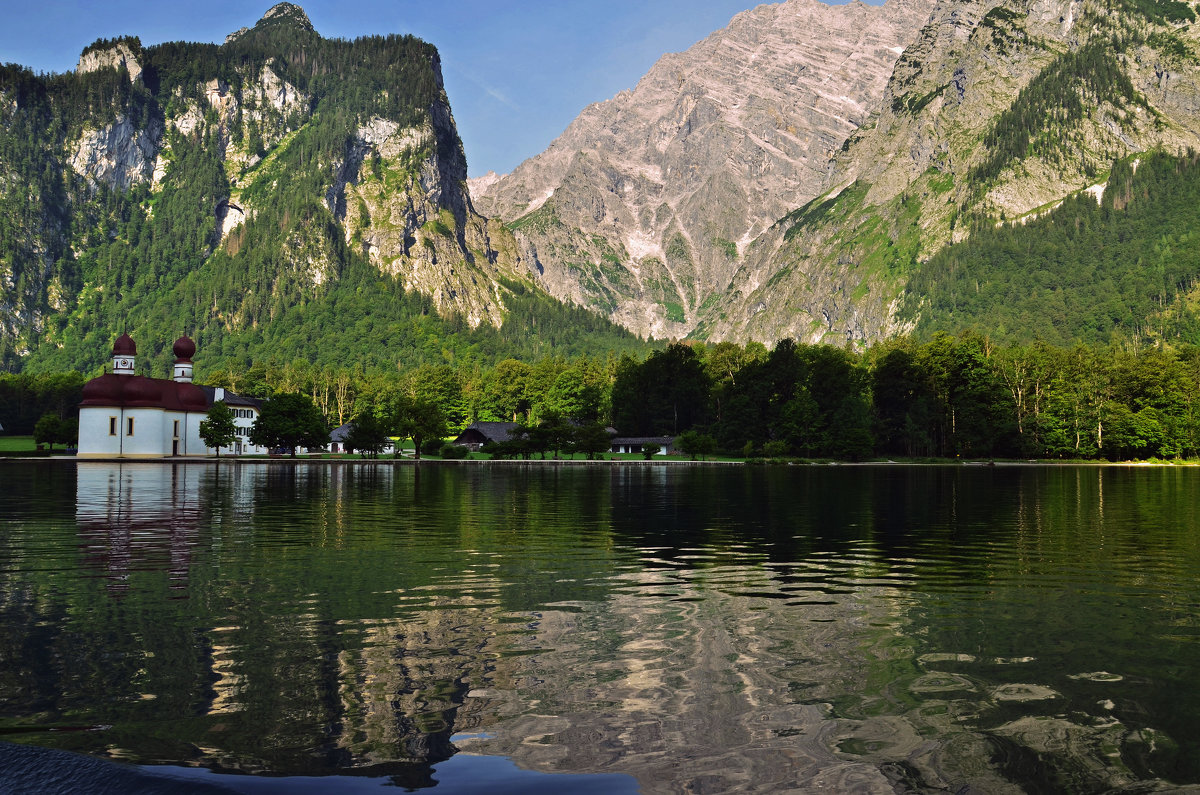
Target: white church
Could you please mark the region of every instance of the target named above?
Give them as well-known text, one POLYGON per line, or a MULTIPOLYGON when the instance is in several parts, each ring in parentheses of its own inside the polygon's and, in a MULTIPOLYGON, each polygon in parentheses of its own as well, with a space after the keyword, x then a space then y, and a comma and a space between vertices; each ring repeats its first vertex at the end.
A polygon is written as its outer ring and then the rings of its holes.
POLYGON ((192 383, 195 343, 184 335, 173 344, 175 359, 172 380, 135 375, 136 346, 129 334, 123 334, 115 341, 112 352, 112 371, 89 381, 84 387, 79 416, 78 458, 109 459, 152 459, 180 456, 212 455, 218 451, 206 447, 199 434, 200 425, 214 401, 224 400, 234 411, 239 437, 230 448, 222 448, 221 453, 244 454, 267 454, 267 449, 249 444, 249 430, 260 411, 257 400, 240 397, 219 388, 201 387, 192 383))

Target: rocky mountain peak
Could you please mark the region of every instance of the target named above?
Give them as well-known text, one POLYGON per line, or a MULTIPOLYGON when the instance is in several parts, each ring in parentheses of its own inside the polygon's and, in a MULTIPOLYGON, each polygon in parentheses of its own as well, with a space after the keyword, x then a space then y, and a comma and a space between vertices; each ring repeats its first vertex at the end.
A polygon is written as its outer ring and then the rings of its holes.
POLYGON ((79 59, 76 70, 79 75, 108 68, 118 69, 123 67, 128 71, 131 82, 141 81, 142 69, 139 60, 142 48, 139 40, 134 37, 126 37, 113 40, 100 39, 84 50, 79 59))
POLYGON ((300 6, 287 2, 281 2, 271 7, 263 16, 255 26, 259 27, 266 23, 290 22, 308 31, 316 31, 305 12, 300 6))
POLYGON ((269 8, 252 28, 243 27, 227 35, 224 44, 228 45, 233 43, 253 32, 262 32, 285 28, 297 29, 306 33, 316 33, 315 29, 304 10, 300 6, 287 2, 281 2, 269 8))
POLYGON ((783 215, 822 192, 832 160, 847 137, 865 123, 880 103, 898 57, 930 16, 934 0, 891 0, 882 7, 855 2, 835 7, 815 0, 789 0, 741 12, 726 26, 684 52, 663 56, 632 90, 586 108, 546 152, 523 163, 503 179, 472 182, 473 196, 483 213, 500 217, 515 229, 526 256, 553 295, 597 308, 638 333, 664 337, 684 336, 695 328, 703 307, 726 289, 748 244, 783 215))

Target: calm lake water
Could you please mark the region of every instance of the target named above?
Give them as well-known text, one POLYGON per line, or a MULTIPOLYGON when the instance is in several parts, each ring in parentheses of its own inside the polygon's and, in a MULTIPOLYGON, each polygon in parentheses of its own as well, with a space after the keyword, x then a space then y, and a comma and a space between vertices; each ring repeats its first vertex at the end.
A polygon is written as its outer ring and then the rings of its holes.
POLYGON ((783 792, 794 791, 1138 792, 1200 784, 1200 469, 1067 467, 629 467, 245 464, 125 464, 0 462, 0 740, 90 754, 245 792, 340 788, 437 787, 436 792, 783 792))

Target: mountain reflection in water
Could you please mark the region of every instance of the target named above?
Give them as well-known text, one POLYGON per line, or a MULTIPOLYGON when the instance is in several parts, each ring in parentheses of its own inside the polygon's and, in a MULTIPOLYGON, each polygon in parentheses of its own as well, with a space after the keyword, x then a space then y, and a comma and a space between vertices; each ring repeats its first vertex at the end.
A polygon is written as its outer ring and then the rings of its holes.
POLYGON ((7 739, 150 765, 201 766, 220 772, 302 776, 393 775, 407 787, 433 786, 437 767, 461 752, 509 759, 529 772, 633 775, 643 792, 930 791, 1088 791, 1200 784, 1198 470, 1181 468, 967 467, 746 468, 243 464, 89 464, 0 464, 8 488, 0 541, 0 730, 7 739))

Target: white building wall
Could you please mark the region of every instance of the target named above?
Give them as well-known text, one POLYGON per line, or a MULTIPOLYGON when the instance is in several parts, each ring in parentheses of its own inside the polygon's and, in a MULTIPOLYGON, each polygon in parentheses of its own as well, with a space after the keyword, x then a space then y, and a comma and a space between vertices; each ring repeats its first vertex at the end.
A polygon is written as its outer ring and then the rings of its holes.
POLYGON ((172 448, 170 433, 172 429, 171 419, 183 417, 181 413, 167 412, 160 408, 83 407, 80 411, 78 457, 85 458, 155 458, 170 455, 172 448), (114 417, 116 434, 111 433, 114 417), (130 434, 130 420, 133 424, 130 434))
POLYGON ((151 458, 173 456, 195 456, 212 455, 215 451, 206 447, 199 433, 199 425, 206 417, 205 413, 172 411, 156 408, 85 407, 80 409, 78 458, 151 458), (116 418, 117 434, 109 435, 110 420, 116 418), (131 417, 134 421, 134 435, 128 436, 128 421, 131 417), (178 437, 175 428, 176 420, 179 424, 178 437))
POLYGON ((123 427, 123 409, 111 407, 82 407, 79 416, 79 436, 77 458, 106 458, 120 456, 123 427), (110 435, 110 418, 116 418, 116 434, 110 435))
POLYGON ((159 408, 126 408, 119 431, 122 438, 122 458, 143 458, 162 457, 170 453, 169 432, 166 426, 165 410, 159 408), (133 419, 133 433, 129 435, 129 421, 133 419))
MULTIPOLYGON (((195 412, 181 412, 175 413, 167 412, 174 415, 180 420, 179 455, 198 456, 212 453, 205 445, 199 434, 200 424, 206 417, 205 413, 195 412)), ((170 429, 173 431, 173 424, 170 429)))
MULTIPOLYGON (((206 446, 200 436, 200 425, 206 418, 206 412, 192 412, 170 411, 159 408, 128 408, 91 406, 80 408, 79 423, 78 458, 146 458, 214 455, 217 451, 206 446), (128 421, 131 417, 135 423, 133 436, 128 435, 128 421), (116 434, 110 434, 110 422, 116 420, 116 434), (178 436, 175 429, 176 420, 179 424, 178 436)), ((221 449, 221 455, 267 455, 268 449, 249 444, 249 434, 258 414, 255 408, 230 406, 235 412, 238 440, 232 446, 221 449)))
MULTIPOLYGON (((236 427, 237 438, 231 446, 221 448, 221 455, 265 455, 269 452, 267 448, 250 444, 249 439, 250 431, 258 415, 257 410, 251 407, 230 405, 230 409, 234 412, 234 423, 236 427)), ((209 449, 210 454, 216 451, 209 449)))

